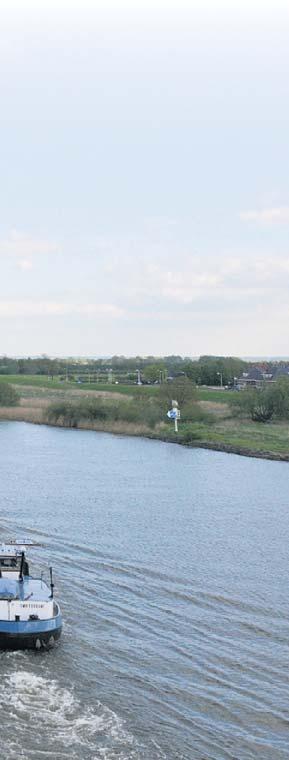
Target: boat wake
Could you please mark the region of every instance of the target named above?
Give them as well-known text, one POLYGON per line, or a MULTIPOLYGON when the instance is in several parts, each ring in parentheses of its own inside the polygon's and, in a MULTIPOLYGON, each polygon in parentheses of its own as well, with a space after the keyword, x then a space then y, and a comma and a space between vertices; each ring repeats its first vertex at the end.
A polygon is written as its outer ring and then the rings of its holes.
POLYGON ((0 747, 6 758, 20 757, 33 760, 54 758, 58 760, 65 758, 82 758, 86 760, 138 760, 145 757, 133 737, 125 728, 121 719, 112 711, 96 700, 93 705, 84 705, 70 689, 60 686, 57 680, 50 680, 23 670, 3 677, 0 704, 1 731, 0 747), (5 733, 5 747, 1 745, 5 733))

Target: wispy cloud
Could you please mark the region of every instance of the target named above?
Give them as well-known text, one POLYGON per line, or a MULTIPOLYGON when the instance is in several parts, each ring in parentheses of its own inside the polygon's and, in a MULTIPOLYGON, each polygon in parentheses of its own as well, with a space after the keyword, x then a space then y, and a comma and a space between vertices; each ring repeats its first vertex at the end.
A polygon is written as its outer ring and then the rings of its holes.
POLYGON ((76 313, 89 316, 98 315, 106 316, 117 317, 123 316, 125 312, 124 309, 113 304, 106 303, 104 304, 97 304, 89 303, 87 304, 83 304, 78 306, 72 307, 72 311, 76 313))
POLYGON ((23 233, 16 230, 12 230, 7 238, 0 240, 0 255, 4 255, 13 256, 26 259, 31 256, 43 254, 56 253, 60 251, 60 246, 54 242, 35 236, 23 233))
POLYGON ((65 316, 69 315, 95 316, 113 318, 117 318, 124 315, 124 310, 112 304, 71 304, 63 302, 45 301, 2 301, 0 304, 0 317, 22 317, 65 316))
POLYGON ((185 272, 175 271, 159 272, 158 283, 159 293, 161 297, 168 299, 172 301, 187 304, 200 298, 205 293, 211 293, 221 286, 223 279, 222 275, 214 271, 200 271, 192 269, 185 272))
POLYGON ((258 256, 247 253, 236 256, 223 253, 217 256, 191 257, 186 254, 171 257, 169 270, 164 260, 146 260, 136 271, 123 260, 116 269, 115 278, 117 277, 119 297, 131 314, 136 309, 143 313, 150 307, 158 312, 175 312, 178 307, 181 312, 192 306, 193 310, 198 306, 206 311, 209 304, 217 305, 220 311, 226 311, 226 305, 235 301, 247 307, 250 300, 255 305, 258 299, 267 299, 270 304, 276 304, 278 300, 287 298, 289 283, 289 255, 279 256, 270 255, 258 256))
POLYGON ((33 267, 33 263, 31 259, 19 259, 17 262, 17 264, 18 268, 24 271, 28 271, 32 269, 33 267))
POLYGON ((266 208, 258 210, 251 210, 240 212, 240 219, 245 222, 253 222, 269 224, 283 224, 289 223, 289 206, 282 206, 276 207, 266 208))

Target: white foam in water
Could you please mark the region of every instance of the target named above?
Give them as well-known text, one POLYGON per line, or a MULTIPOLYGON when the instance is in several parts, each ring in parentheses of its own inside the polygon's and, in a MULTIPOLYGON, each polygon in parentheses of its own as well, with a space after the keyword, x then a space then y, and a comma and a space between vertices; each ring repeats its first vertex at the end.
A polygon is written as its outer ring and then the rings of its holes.
POLYGON ((140 758, 134 738, 124 729, 122 721, 114 712, 97 701, 93 706, 85 706, 76 698, 71 690, 61 687, 56 680, 50 680, 25 671, 17 671, 2 679, 0 706, 1 733, 0 746, 2 753, 4 748, 1 743, 4 739, 3 728, 5 732, 5 743, 6 757, 43 758, 88 758, 94 760, 136 760, 140 758))

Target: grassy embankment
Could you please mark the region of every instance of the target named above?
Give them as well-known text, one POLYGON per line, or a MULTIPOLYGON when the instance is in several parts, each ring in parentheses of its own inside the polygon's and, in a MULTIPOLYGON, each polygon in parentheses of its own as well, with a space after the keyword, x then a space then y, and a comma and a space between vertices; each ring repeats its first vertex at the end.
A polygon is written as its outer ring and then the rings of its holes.
MULTIPOLYGON (((197 391, 197 399, 189 421, 181 420, 178 435, 173 432, 173 423, 166 419, 165 410, 158 407, 158 386, 144 386, 140 389, 136 386, 67 383, 41 376, 21 376, 0 376, 0 382, 10 382, 17 389, 20 396, 20 404, 14 407, 0 407, 0 419, 21 420, 37 423, 53 422, 53 418, 49 415, 49 407, 64 404, 78 408, 78 417, 72 425, 77 427, 133 435, 143 435, 169 441, 174 441, 188 445, 205 447, 227 451, 231 451, 247 455, 289 460, 289 424, 285 422, 273 422, 263 424, 233 417, 228 401, 234 392, 228 391, 201 389, 197 391), (99 405, 101 411, 95 416, 87 414, 82 417, 79 409, 90 403, 99 405)), ((55 424, 67 424, 60 416, 55 424)))

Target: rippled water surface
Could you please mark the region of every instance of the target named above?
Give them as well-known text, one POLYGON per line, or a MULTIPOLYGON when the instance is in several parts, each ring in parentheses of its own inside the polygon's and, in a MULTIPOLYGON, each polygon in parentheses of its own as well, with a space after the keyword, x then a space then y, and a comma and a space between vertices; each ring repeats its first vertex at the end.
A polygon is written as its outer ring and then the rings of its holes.
POLYGON ((145 440, 27 425, 23 423, 0 423, 1 539, 24 533, 46 544, 41 550, 33 550, 34 567, 52 561, 65 624, 60 646, 48 653, 0 653, 0 757, 39 760, 70 758, 77 760, 284 760, 289 758, 289 582, 289 465, 182 447, 145 440))

